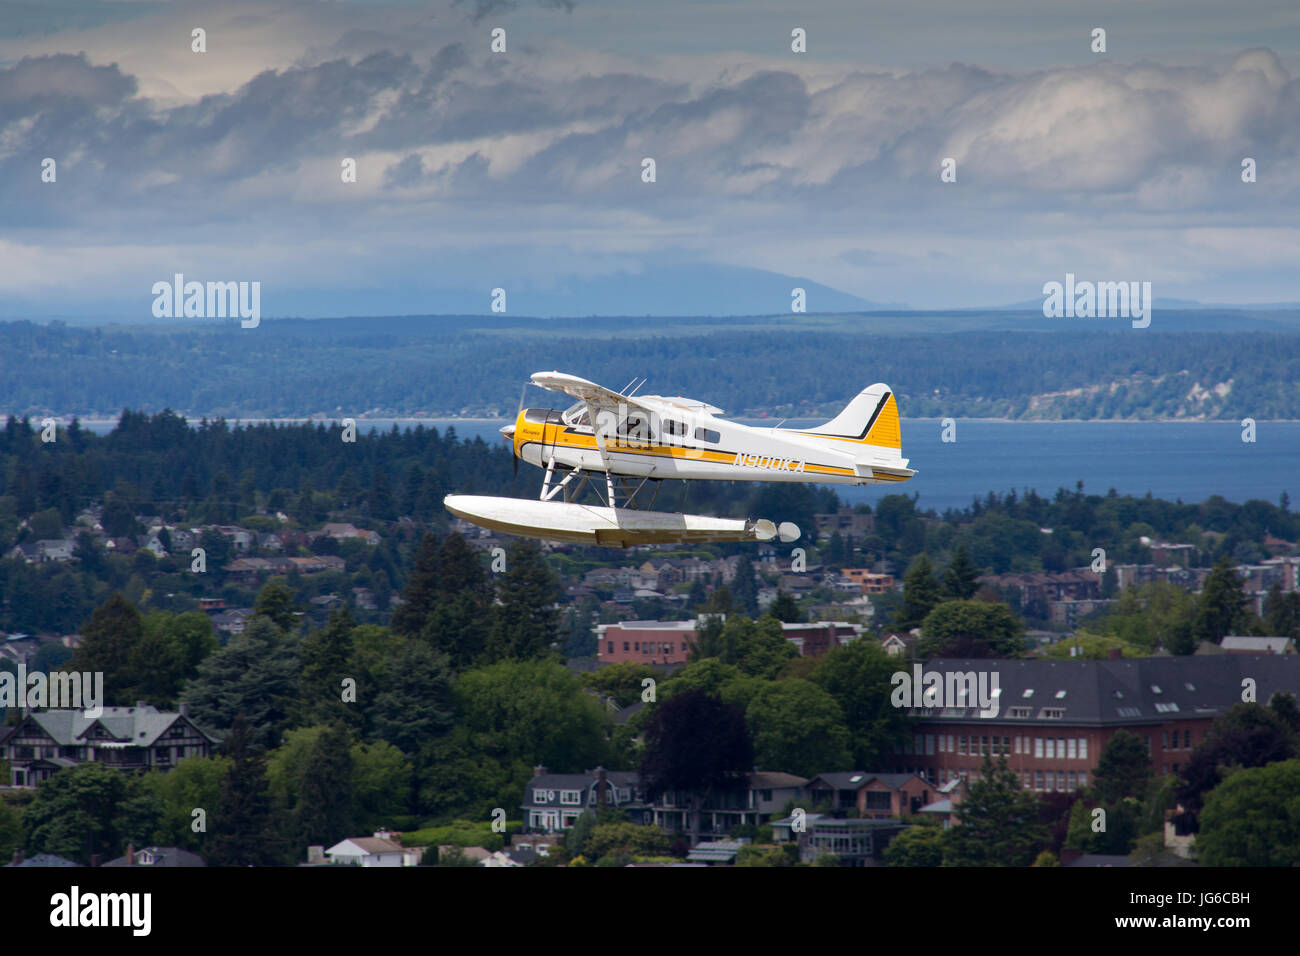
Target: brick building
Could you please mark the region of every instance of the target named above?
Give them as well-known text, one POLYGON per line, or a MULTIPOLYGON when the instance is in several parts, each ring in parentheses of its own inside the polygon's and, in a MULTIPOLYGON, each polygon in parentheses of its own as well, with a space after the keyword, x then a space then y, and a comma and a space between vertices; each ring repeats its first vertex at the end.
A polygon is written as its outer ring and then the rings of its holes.
POLYGON ((1254 680, 1258 702, 1266 704, 1275 692, 1285 691, 1300 697, 1300 655, 1225 654, 1212 656, 1058 661, 1036 660, 931 660, 924 671, 980 673, 998 677, 997 714, 984 719, 976 707, 912 708, 916 719, 912 743, 894 756, 895 770, 917 773, 938 785, 978 774, 984 755, 1005 756, 1027 790, 1067 792, 1088 785, 1104 746, 1118 730, 1127 730, 1146 742, 1155 774, 1178 773, 1217 717, 1242 699, 1243 681, 1254 680))

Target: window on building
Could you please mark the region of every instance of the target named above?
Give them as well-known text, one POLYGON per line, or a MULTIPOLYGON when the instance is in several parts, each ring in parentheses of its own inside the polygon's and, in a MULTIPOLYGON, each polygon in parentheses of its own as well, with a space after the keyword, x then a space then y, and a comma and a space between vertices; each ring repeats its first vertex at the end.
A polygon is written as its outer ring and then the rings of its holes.
POLYGON ((958 738, 958 755, 967 755, 967 739, 966 735, 960 735, 958 738))
POLYGON ((933 755, 935 752, 935 735, 926 735, 925 742, 926 740, 926 749, 925 751, 926 755, 933 755))
POLYGON ((1016 755, 1020 755, 1022 751, 1021 747, 1022 745, 1022 738, 1019 736, 1015 736, 1015 749, 1014 751, 1016 755))
POLYGON ((1169 749, 1169 735, 1168 731, 1162 731, 1162 749, 1169 749))
POLYGON ((1087 776, 1088 776, 1086 771, 1078 771, 1078 784, 1079 788, 1085 788, 1088 783, 1087 776))
POLYGON ((1035 738, 1034 747, 1034 758, 1042 758, 1044 755, 1044 743, 1043 738, 1035 738))
POLYGON ((1068 771, 1066 776, 1067 778, 1067 784, 1068 790, 1072 792, 1076 789, 1076 781, 1077 779, 1075 771, 1068 771))
POLYGON ((623 651, 625 652, 629 651, 629 642, 625 641, 623 643, 623 651))
POLYGON ((1055 741, 1051 738, 1047 738, 1045 744, 1045 757, 1051 759, 1055 757, 1055 741))
POLYGON ((607 652, 611 654, 615 652, 615 646, 613 641, 607 641, 608 650, 607 652))
POLYGON ((1061 770, 1057 770, 1055 775, 1056 777, 1056 791, 1062 791, 1065 789, 1065 772, 1061 770))
POLYGON ((1077 759, 1077 740, 1071 737, 1067 742, 1067 759, 1077 759))
POLYGON ((981 742, 980 755, 985 756, 989 754, 989 739, 987 735, 981 736, 981 742))
POLYGON ((1040 791, 1044 789, 1044 771, 1035 771, 1034 782, 1034 789, 1040 791))
POLYGON ((1152 752, 1152 739, 1150 735, 1146 735, 1145 740, 1146 748, 1148 756, 1151 756, 1152 752))
POLYGON ((1188 731, 1184 731, 1184 744, 1183 749, 1191 749, 1191 733, 1189 729, 1188 731))
POLYGON ((885 791, 867 791, 865 794, 865 809, 869 811, 888 812, 891 810, 891 795, 885 791))
POLYGON ((1086 738, 1079 738, 1079 759, 1088 760, 1087 743, 1088 743, 1086 738))
POLYGON ((954 739, 953 735, 948 735, 947 740, 948 750, 949 754, 954 752, 954 739))

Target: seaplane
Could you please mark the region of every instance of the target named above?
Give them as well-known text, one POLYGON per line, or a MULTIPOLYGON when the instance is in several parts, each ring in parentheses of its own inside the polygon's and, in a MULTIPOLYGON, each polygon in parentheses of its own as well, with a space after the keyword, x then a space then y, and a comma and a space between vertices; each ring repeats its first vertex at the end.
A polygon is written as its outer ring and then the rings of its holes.
POLYGON ((565 410, 521 406, 513 423, 499 429, 513 448, 516 471, 520 460, 544 470, 539 500, 453 494, 443 500, 449 512, 475 525, 509 534, 564 542, 619 547, 658 543, 798 540, 801 531, 792 523, 758 519, 737 519, 653 511, 659 488, 664 480, 799 482, 858 485, 903 483, 916 474, 901 455, 901 433, 896 399, 890 387, 879 382, 862 390, 834 419, 814 428, 757 427, 723 419, 723 409, 688 398, 636 394, 645 380, 617 392, 576 376, 555 371, 532 374, 531 384, 577 400, 565 410), (579 502, 585 491, 594 495, 599 503, 579 502))

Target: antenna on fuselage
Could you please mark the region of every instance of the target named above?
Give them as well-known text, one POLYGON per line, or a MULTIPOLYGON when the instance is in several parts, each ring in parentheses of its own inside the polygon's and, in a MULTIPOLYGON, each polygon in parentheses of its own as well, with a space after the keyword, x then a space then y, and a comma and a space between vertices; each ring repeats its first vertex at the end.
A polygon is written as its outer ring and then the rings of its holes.
POLYGON ((648 381, 648 377, 646 377, 641 379, 640 383, 635 386, 632 391, 628 393, 627 397, 631 397, 648 381))

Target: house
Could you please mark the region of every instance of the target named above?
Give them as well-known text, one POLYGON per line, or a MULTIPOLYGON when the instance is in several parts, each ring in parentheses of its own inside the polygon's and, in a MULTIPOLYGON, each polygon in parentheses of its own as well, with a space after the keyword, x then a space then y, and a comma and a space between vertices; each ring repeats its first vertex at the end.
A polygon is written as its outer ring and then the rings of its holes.
POLYGON ((601 767, 582 773, 550 774, 545 766, 537 766, 532 780, 526 785, 523 804, 524 833, 553 833, 569 829, 584 810, 603 804, 627 810, 632 822, 643 822, 645 805, 640 800, 639 774, 632 771, 609 771, 601 767))
POLYGON ((193 756, 211 757, 216 742, 189 719, 185 705, 178 713, 161 712, 141 701, 133 707, 104 707, 101 716, 90 719, 82 710, 58 709, 29 713, 0 744, 0 756, 8 760, 11 768, 11 784, 16 787, 34 787, 61 768, 92 760, 125 771, 170 770, 179 760, 193 756))
POLYGON ((875 514, 857 512, 851 508, 842 508, 834 513, 821 513, 813 515, 818 538, 825 538, 836 532, 854 537, 860 537, 872 534, 874 530, 875 514))
POLYGON ((216 630, 228 636, 242 633, 247 625, 247 621, 252 615, 252 609, 242 608, 235 608, 220 612, 211 616, 212 624, 216 630))
POLYGON ((37 541, 35 545, 36 553, 36 563, 66 562, 72 559, 75 546, 75 541, 71 539, 49 539, 37 541))
POLYGON ((801 813, 772 822, 774 837, 778 843, 794 840, 799 844, 801 862, 814 862, 825 853, 838 857, 842 866, 864 866, 879 865, 884 850, 896 835, 909 825, 891 820, 841 818, 819 813, 801 813))
POLYGON ((959 779, 951 781, 938 789, 939 799, 920 808, 918 813, 928 818, 939 820, 943 829, 948 829, 959 822, 957 808, 965 797, 966 791, 965 783, 959 779))
POLYGON ((863 631, 863 625, 840 621, 820 621, 808 623, 782 623, 783 636, 797 648, 802 657, 820 657, 832 649, 846 645, 858 639, 863 631))
POLYGON ((104 863, 104 867, 146 867, 155 868, 206 867, 206 862, 198 855, 177 847, 164 847, 152 846, 137 850, 129 846, 127 854, 104 863))
POLYGON ((808 782, 807 789, 811 803, 819 808, 826 807, 832 813, 855 811, 861 818, 900 817, 914 813, 930 802, 935 790, 935 786, 922 777, 912 773, 872 773, 864 771, 824 772, 808 782))
POLYGON ((227 537, 238 551, 248 551, 255 540, 255 533, 247 529, 236 526, 215 526, 214 530, 227 537))
POLYGON ((157 533, 152 533, 141 536, 139 540, 141 549, 150 551, 155 557, 160 558, 168 556, 168 552, 157 533))
POLYGON ((407 865, 405 850, 402 845, 390 839, 391 835, 388 831, 380 830, 371 837, 348 838, 325 850, 325 854, 331 864, 342 864, 366 867, 401 867, 407 865))
MULTIPOLYGON (((700 810, 700 826, 703 833, 728 834, 737 826, 746 824, 761 825, 783 811, 790 800, 800 800, 805 794, 806 778, 782 772, 755 771, 748 774, 738 787, 733 789, 713 791, 703 794, 700 810)), ((682 792, 668 792, 647 805, 650 821, 670 832, 689 832, 692 828, 692 809, 694 794, 682 792)))
POLYGON ((902 635, 896 632, 892 632, 884 637, 880 643, 882 649, 891 656, 898 656, 907 654, 915 639, 909 640, 902 635))
POLYGON ((373 530, 362 530, 357 528, 350 523, 326 523, 320 533, 337 541, 350 540, 361 540, 366 544, 374 546, 380 544, 381 536, 373 530))
POLYGON ((895 591, 895 579, 893 575, 873 572, 869 569, 853 568, 841 569, 840 574, 841 578, 857 585, 863 595, 879 594, 887 594, 895 591))

